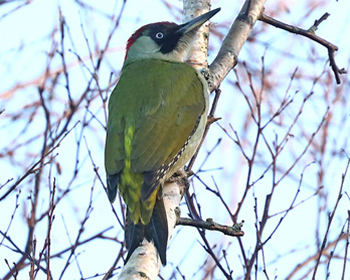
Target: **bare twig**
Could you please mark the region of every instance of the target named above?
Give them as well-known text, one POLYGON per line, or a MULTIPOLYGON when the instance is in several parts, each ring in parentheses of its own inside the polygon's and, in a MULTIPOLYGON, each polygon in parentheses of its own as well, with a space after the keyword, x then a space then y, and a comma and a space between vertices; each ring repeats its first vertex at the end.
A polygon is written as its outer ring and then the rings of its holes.
POLYGON ((49 155, 60 146, 60 144, 69 133, 75 128, 78 123, 76 123, 71 129, 67 131, 55 146, 54 146, 44 154, 42 158, 41 158, 30 167, 14 184, 9 188, 5 194, 0 197, 0 201, 1 201, 7 197, 13 190, 15 190, 18 185, 26 178, 31 174, 32 174, 36 171, 38 166, 43 160, 43 159, 49 155))
POLYGON ((339 203, 342 197, 342 194, 345 180, 348 170, 350 163, 350 158, 349 158, 346 166, 345 171, 342 175, 341 185, 340 186, 337 200, 336 201, 335 205, 329 217, 328 223, 324 237, 321 247, 319 250, 318 256, 316 260, 316 264, 313 272, 312 279, 315 279, 320 260, 324 250, 325 250, 329 232, 331 225, 332 222, 339 203))
POLYGON ((243 236, 244 232, 241 231, 241 227, 243 226, 243 222, 230 226, 222 225, 213 221, 212 219, 207 219, 206 221, 200 220, 195 220, 188 218, 183 217, 179 217, 177 220, 176 224, 179 225, 188 226, 192 226, 197 228, 209 230, 222 232, 223 234, 231 236, 243 236))
POLYGON ((284 23, 273 18, 265 14, 261 14, 259 20, 274 26, 292 33, 304 36, 322 45, 327 48, 331 67, 334 73, 336 80, 337 84, 341 83, 340 75, 346 73, 346 70, 344 68, 340 69, 337 66, 334 58, 334 54, 339 48, 326 40, 316 35, 315 32, 319 24, 326 19, 330 14, 326 13, 318 20, 316 20, 313 26, 306 30, 301 28, 284 23))
POLYGON ((350 233, 349 235, 350 229, 350 211, 348 211, 347 225, 347 229, 346 234, 348 237, 346 240, 345 253, 344 252, 343 263, 342 280, 346 279, 345 278, 346 266, 348 253, 349 241, 350 233))

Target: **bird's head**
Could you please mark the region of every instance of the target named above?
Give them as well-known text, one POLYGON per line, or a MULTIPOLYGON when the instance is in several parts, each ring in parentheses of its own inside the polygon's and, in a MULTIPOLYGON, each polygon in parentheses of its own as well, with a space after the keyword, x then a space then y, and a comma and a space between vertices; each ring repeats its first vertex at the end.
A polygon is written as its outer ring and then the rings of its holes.
POLYGON ((124 65, 136 60, 153 58, 171 61, 184 61, 190 48, 193 39, 200 26, 207 21, 218 12, 220 11, 220 7, 216 9, 208 12, 188 22, 180 25, 170 22, 159 22, 146 25, 137 30, 128 40, 124 65))

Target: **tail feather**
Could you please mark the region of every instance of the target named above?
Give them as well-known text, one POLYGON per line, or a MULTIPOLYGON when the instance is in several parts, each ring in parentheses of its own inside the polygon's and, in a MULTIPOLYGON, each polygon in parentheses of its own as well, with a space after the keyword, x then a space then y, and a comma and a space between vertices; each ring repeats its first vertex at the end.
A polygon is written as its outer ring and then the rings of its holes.
POLYGON ((128 249, 128 253, 125 262, 126 264, 132 254, 136 249, 142 242, 145 236, 145 227, 146 226, 141 223, 135 224, 129 217, 128 209, 126 215, 125 236, 126 248, 128 249))
POLYGON ((127 210, 127 216, 125 230, 125 235, 126 247, 128 250, 128 254, 126 258, 125 263, 128 261, 132 254, 145 238, 149 242, 153 241, 163 265, 166 265, 166 252, 168 236, 168 227, 166 213, 162 199, 157 199, 154 207, 152 217, 150 223, 145 225, 140 222, 136 224, 131 220, 129 216, 129 212, 127 210))
POLYGON ((108 197, 111 203, 112 203, 115 201, 118 189, 117 187, 119 183, 120 175, 120 173, 118 173, 111 175, 107 175, 107 191, 108 197))
POLYGON ((164 207, 164 203, 162 199, 157 199, 155 203, 155 204, 152 216, 150 223, 150 228, 151 226, 153 240, 156 248, 157 248, 161 261, 164 266, 166 265, 166 253, 168 237, 168 226, 166 212, 164 207))

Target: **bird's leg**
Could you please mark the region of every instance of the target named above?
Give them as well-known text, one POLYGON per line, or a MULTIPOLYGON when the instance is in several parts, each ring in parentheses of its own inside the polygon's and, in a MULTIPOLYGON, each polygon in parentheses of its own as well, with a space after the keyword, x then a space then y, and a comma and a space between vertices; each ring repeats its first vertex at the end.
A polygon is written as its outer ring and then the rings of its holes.
POLYGON ((174 174, 166 181, 170 183, 174 182, 178 182, 185 187, 182 190, 182 195, 184 195, 187 190, 188 190, 190 186, 190 181, 189 183, 188 178, 194 174, 192 170, 185 171, 184 169, 180 169, 174 173, 174 174))
POLYGON ((181 198, 189 188, 190 184, 189 183, 188 177, 192 176, 194 173, 192 170, 186 171, 184 169, 180 169, 171 176, 167 181, 169 183, 178 182, 178 184, 180 186, 181 198))
POLYGON ((186 189, 189 188, 189 182, 188 178, 194 174, 195 173, 191 170, 185 171, 184 169, 180 169, 171 176, 168 180, 168 182, 174 182, 182 180, 182 183, 185 185, 186 189))

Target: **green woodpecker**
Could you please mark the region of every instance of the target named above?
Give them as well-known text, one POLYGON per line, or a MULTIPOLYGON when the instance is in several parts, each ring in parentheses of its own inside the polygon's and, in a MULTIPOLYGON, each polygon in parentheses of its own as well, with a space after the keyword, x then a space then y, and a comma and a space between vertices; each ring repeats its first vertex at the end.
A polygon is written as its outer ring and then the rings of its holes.
POLYGON ((221 9, 215 9, 184 24, 179 25, 168 22, 153 23, 140 28, 128 40, 125 59, 120 78, 110 97, 105 152, 105 165, 107 176, 107 189, 109 198, 112 203, 115 199, 118 189, 127 206, 125 233, 126 246, 128 250, 127 262, 132 253, 144 240, 153 241, 163 265, 166 265, 166 250, 168 238, 168 225, 161 192, 163 184, 175 172, 182 168, 195 152, 203 135, 207 119, 208 101, 209 93, 207 83, 199 72, 184 62, 195 35, 201 25, 217 13, 221 9))

